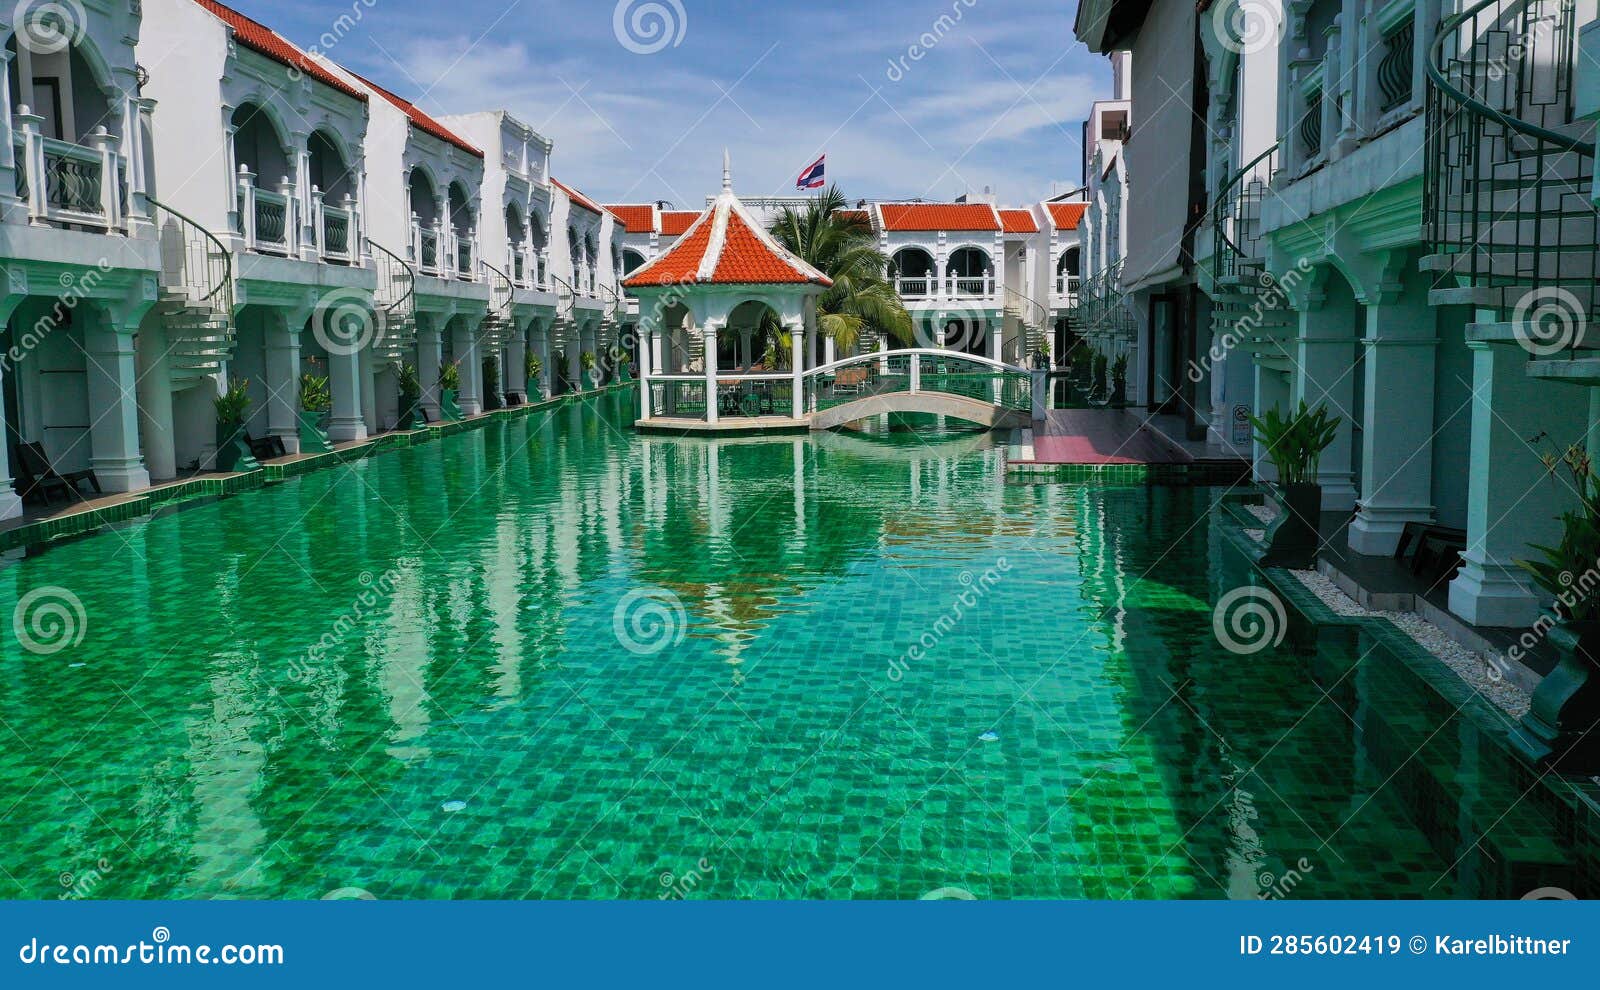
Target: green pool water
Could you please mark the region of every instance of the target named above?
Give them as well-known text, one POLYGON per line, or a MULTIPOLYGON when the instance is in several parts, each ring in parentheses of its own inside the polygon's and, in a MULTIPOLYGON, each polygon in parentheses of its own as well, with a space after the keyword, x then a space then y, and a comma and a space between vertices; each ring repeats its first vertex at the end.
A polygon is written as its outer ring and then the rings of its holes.
POLYGON ((0 618, 65 600, 67 628, 9 628, 0 643, 0 897, 313 898, 367 894, 380 898, 883 898, 1508 896, 1567 877, 1579 860, 1473 725, 1392 654, 1359 635, 1298 631, 1277 648, 1243 658, 1222 648, 1212 632, 1212 604, 1248 573, 1210 509, 1215 490, 1004 484, 1002 452, 987 435, 954 431, 715 441, 644 439, 627 430, 633 397, 618 395, 502 424, 61 544, 0 570, 0 618))

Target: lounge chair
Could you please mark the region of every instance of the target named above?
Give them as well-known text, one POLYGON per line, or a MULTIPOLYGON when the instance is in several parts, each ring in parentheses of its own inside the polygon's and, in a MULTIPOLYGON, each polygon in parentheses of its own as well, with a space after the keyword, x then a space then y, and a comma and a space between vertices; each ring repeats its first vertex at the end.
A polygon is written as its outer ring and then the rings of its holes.
POLYGON ((1463 530, 1420 522, 1408 522, 1403 530, 1394 555, 1397 560, 1409 559, 1412 573, 1431 581, 1433 586, 1437 587, 1453 579, 1461 564, 1461 557, 1467 546, 1467 534, 1463 530))
POLYGON ((21 497, 26 498, 35 493, 40 494, 48 505, 53 493, 58 490, 70 501, 73 494, 82 495, 78 485, 83 481, 88 481, 98 495, 102 490, 92 470, 84 470, 61 473, 54 469, 41 443, 21 441, 14 447, 20 469, 19 478, 21 497))
POLYGON ((287 456, 287 450, 281 436, 271 433, 259 438, 246 436, 252 456, 260 460, 287 456))

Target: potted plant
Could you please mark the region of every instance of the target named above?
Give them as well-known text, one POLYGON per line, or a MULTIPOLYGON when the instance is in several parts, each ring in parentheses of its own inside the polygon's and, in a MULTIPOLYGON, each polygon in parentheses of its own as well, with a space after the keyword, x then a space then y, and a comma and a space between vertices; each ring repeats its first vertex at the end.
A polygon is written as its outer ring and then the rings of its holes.
POLYGON ((463 416, 456 402, 456 396, 460 387, 460 370, 457 362, 450 362, 441 369, 438 384, 440 392, 439 403, 441 421, 459 421, 463 416))
POLYGON ((1128 358, 1127 354, 1121 354, 1111 364, 1112 390, 1109 403, 1115 407, 1122 407, 1127 405, 1127 394, 1126 390, 1127 382, 1128 358))
POLYGON ((416 366, 402 362, 397 369, 397 381, 399 397, 399 417, 397 428, 403 430, 412 430, 424 425, 425 420, 420 411, 421 388, 416 366))
POLYGON ((1051 346, 1049 338, 1041 338, 1034 355, 1033 364, 1034 369, 1048 370, 1050 366, 1051 346))
POLYGON ((543 364, 541 357, 536 353, 529 351, 525 358, 525 368, 528 390, 530 394, 530 399, 536 396, 543 398, 542 378, 543 364))
POLYGON ((1590 730, 1600 718, 1600 601, 1600 584, 1600 485, 1586 449, 1575 445, 1558 458, 1550 454, 1543 459, 1551 472, 1564 464, 1571 475, 1579 506, 1558 517, 1563 527, 1557 546, 1532 545, 1544 559, 1517 562, 1553 600, 1548 618, 1540 620, 1535 629, 1548 628, 1547 638, 1560 657, 1556 665, 1540 682, 1532 696, 1529 710, 1508 739, 1514 751, 1536 767, 1552 766, 1561 773, 1594 773, 1600 766, 1600 734, 1590 730))
POLYGON ((594 371, 596 364, 596 356, 593 352, 587 351, 581 351, 579 357, 579 364, 584 378, 588 379, 592 384, 596 384, 596 377, 594 371))
POLYGON ((1291 415, 1283 416, 1275 406, 1262 417, 1251 417, 1250 422, 1276 470, 1277 480, 1268 490, 1281 511, 1265 533, 1266 548, 1258 561, 1264 566, 1304 569, 1313 566, 1320 546, 1319 525, 1321 506, 1321 488, 1317 481, 1321 455, 1335 439, 1340 421, 1322 406, 1310 410, 1302 399, 1299 409, 1291 415))
POLYGON ((1107 399, 1107 379, 1109 363, 1106 355, 1102 353, 1096 353, 1093 358, 1093 364, 1091 401, 1098 403, 1104 403, 1107 399))
POLYGON ((298 416, 298 431, 301 453, 325 453, 333 449, 322 424, 331 406, 331 390, 329 378, 307 372, 301 376, 299 395, 300 409, 298 416))
POLYGON ((610 354, 612 365, 615 369, 618 380, 624 382, 629 381, 629 355, 626 349, 619 345, 612 348, 610 354))
POLYGON ((487 411, 501 408, 503 403, 497 386, 499 379, 499 357, 495 354, 489 354, 483 359, 482 366, 484 387, 483 408, 487 411))
POLYGON ((1086 344, 1079 342, 1074 347, 1069 358, 1069 392, 1080 397, 1080 401, 1087 400, 1092 361, 1092 352, 1086 344))
POLYGON ((221 472, 248 471, 258 469, 259 465, 250 451, 245 425, 245 415, 251 403, 248 391, 248 379, 231 380, 225 391, 214 399, 217 433, 215 469, 221 472))

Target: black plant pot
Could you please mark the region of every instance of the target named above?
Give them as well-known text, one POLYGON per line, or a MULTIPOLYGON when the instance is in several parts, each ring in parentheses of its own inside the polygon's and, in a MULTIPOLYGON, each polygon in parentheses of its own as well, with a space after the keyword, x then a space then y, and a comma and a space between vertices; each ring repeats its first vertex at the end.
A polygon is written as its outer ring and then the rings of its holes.
POLYGON ((1600 771, 1600 730, 1594 731, 1600 719, 1600 621, 1561 622, 1549 630, 1548 639, 1560 652, 1561 658, 1533 692, 1530 709, 1508 739, 1514 752, 1537 768, 1552 767, 1561 774, 1593 774, 1600 771))
POLYGON ((1321 487, 1313 482, 1287 485, 1273 484, 1270 489, 1271 495, 1281 508, 1279 514, 1266 531, 1264 551, 1258 560, 1262 566, 1307 569, 1314 567, 1320 544, 1318 524, 1321 510, 1321 487))

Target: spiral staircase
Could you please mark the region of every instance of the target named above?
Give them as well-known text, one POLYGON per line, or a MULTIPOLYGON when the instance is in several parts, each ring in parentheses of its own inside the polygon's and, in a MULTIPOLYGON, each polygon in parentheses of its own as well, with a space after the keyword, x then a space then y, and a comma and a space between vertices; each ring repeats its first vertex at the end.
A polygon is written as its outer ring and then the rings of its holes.
POLYGON ((1028 296, 1006 285, 1003 297, 1003 316, 1016 322, 1021 331, 1021 342, 1016 353, 1004 354, 1003 358, 1022 364, 1035 354, 1042 352, 1051 335, 1049 308, 1028 296))
POLYGON ((503 349, 515 338, 517 329, 513 313, 513 283, 506 273, 486 262, 480 262, 488 275, 491 292, 489 310, 480 325, 478 337, 481 350, 488 353, 497 353, 503 349))
POLYGON ((1215 200, 1213 216, 1213 248, 1212 339, 1229 342, 1230 348, 1253 354, 1258 364, 1287 372, 1297 329, 1297 320, 1289 305, 1287 292, 1267 266, 1261 235, 1261 209, 1279 165, 1280 144, 1274 144, 1235 173, 1215 200))
POLYGON ((377 361, 402 362, 412 359, 418 328, 415 294, 415 271, 408 262, 376 242, 368 239, 377 269, 377 284, 374 295, 382 333, 373 343, 373 356, 377 361))
POLYGON ((233 315, 234 292, 232 255, 218 238, 197 222, 152 197, 162 256, 162 272, 156 307, 166 332, 168 373, 173 391, 183 390, 218 372, 235 351, 236 331, 233 315))
POLYGON ((1429 59, 1428 124, 1424 218, 1429 251, 1421 265, 1436 276, 1430 301, 1436 305, 1463 304, 1495 312, 1500 321, 1524 327, 1529 339, 1549 343, 1547 356, 1581 344, 1583 327, 1600 315, 1600 223, 1592 197, 1595 151, 1593 122, 1579 119, 1574 114, 1578 23, 1570 0, 1483 0, 1442 23, 1429 59))

